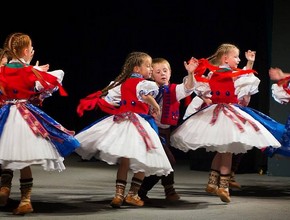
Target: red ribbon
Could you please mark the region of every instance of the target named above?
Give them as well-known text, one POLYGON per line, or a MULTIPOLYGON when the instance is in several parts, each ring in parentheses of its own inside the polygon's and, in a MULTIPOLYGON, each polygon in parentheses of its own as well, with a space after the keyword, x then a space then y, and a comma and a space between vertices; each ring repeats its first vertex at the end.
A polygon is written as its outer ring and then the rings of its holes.
POLYGON ((142 137, 146 145, 146 150, 148 151, 155 148, 148 134, 144 128, 141 124, 136 115, 132 112, 125 112, 115 115, 114 116, 113 120, 118 123, 119 123, 127 119, 129 119, 135 126, 142 137))
POLYGON ((282 79, 277 82, 278 85, 283 87, 284 90, 289 94, 290 94, 290 87, 289 89, 288 85, 290 81, 290 76, 286 77, 282 79))
POLYGON ((96 107, 98 107, 104 112, 110 114, 117 114, 119 110, 119 108, 114 106, 110 104, 102 98, 102 91, 98 91, 94 93, 93 93, 82 99, 80 101, 77 107, 77 115, 78 113, 79 117, 82 117, 84 113, 84 111, 90 111, 98 108, 96 107))
POLYGON ((210 124, 214 125, 218 118, 218 116, 221 110, 222 110, 224 114, 232 120, 242 133, 244 130, 243 126, 232 116, 235 115, 244 125, 246 122, 250 123, 255 130, 255 131, 259 131, 260 130, 258 126, 252 121, 248 119, 247 119, 234 109, 234 107, 230 105, 225 103, 220 103, 222 104, 217 104, 214 110, 212 119, 210 123, 210 124))
POLYGON ((255 70, 251 69, 245 70, 237 68, 233 69, 220 68, 220 67, 212 65, 207 59, 203 58, 202 58, 198 60, 199 64, 195 71, 195 79, 200 82, 208 82, 209 80, 209 79, 203 76, 205 74, 206 70, 213 72, 213 74, 218 74, 218 77, 222 78, 229 77, 235 77, 246 74, 250 73, 254 73, 257 74, 257 72, 255 70))
POLYGON ((44 138, 46 138, 50 135, 49 134, 46 130, 39 122, 31 112, 27 109, 23 103, 17 103, 16 106, 18 110, 31 129, 34 133, 36 135, 40 135, 44 138))

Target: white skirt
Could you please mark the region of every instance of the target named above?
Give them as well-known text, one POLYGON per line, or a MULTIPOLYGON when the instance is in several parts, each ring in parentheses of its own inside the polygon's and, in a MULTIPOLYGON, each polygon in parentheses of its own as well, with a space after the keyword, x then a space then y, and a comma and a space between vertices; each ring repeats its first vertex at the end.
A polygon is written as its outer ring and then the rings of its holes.
POLYGON ((147 150, 145 142, 135 126, 130 120, 125 120, 119 123, 113 121, 114 116, 110 116, 103 119, 90 127, 86 128, 75 136, 80 143, 82 145, 74 151, 84 159, 90 159, 95 157, 104 161, 111 165, 118 163, 118 159, 122 157, 129 158, 130 160, 130 168, 134 173, 139 172, 144 172, 145 176, 154 175, 168 175, 173 170, 167 157, 164 150, 158 135, 146 120, 137 114, 134 113, 137 117, 140 123, 144 128, 148 134, 153 144, 154 149, 147 150))
POLYGON ((252 125, 248 121, 244 123, 231 111, 225 110, 232 115, 233 119, 230 118, 221 110, 218 115, 216 122, 212 125, 211 122, 215 108, 218 104, 214 104, 192 115, 177 128, 172 132, 170 140, 172 146, 185 152, 191 150, 195 150, 199 148, 204 148, 208 151, 216 151, 221 153, 230 152, 235 154, 240 153, 245 153, 254 147, 261 149, 270 146, 277 148, 281 146, 279 142, 260 122, 256 120, 250 115, 234 105, 230 105, 232 108, 246 119, 252 121, 259 129, 257 132, 252 125), (234 121, 236 121, 243 130, 241 130, 234 121))
POLYGON ((37 164, 43 166, 43 169, 47 171, 52 171, 54 170, 61 171, 65 169, 63 162, 64 158, 60 156, 57 150, 53 144, 49 140, 44 138, 41 136, 36 136, 21 115, 17 109, 16 105, 12 105, 6 122, 4 126, 3 131, 0 138, 0 163, 3 169, 8 169, 15 170, 24 168, 28 166, 37 164))

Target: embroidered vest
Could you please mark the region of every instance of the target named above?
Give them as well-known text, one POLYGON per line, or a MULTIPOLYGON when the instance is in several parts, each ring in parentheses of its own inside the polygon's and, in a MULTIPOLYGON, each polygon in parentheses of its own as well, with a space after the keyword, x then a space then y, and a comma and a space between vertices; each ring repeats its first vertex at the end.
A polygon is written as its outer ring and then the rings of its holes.
POLYGON ((145 80, 142 78, 129 78, 124 82, 122 83, 121 88, 121 101, 119 111, 120 113, 124 112, 131 111, 138 114, 148 114, 149 112, 149 106, 147 103, 139 101, 136 95, 136 89, 137 85, 140 81, 145 80))
POLYGON ((173 125, 177 125, 179 117, 179 109, 180 103, 176 98, 176 88, 177 84, 170 84, 169 87, 169 89, 163 91, 163 105, 162 110, 161 123, 164 124, 173 125))

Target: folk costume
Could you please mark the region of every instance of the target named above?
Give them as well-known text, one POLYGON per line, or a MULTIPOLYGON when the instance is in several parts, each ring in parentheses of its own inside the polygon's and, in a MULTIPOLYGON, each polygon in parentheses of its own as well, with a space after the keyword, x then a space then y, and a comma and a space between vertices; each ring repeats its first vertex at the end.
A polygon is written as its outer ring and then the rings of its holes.
POLYGON ((41 165, 45 171, 52 171, 54 170, 61 171, 65 169, 63 162, 64 158, 72 152, 79 146, 79 142, 73 137, 74 131, 68 130, 41 110, 37 105, 41 105, 44 99, 52 95, 52 93, 58 90, 63 97, 67 95, 61 84, 64 74, 63 70, 58 70, 51 72, 43 72, 33 67, 21 63, 17 60, 11 60, 10 63, 0 68, 0 97, 2 101, 2 106, 0 110, 0 163, 3 169, 17 170, 34 164, 41 165))
MULTIPOLYGON (((289 115, 284 126, 284 131, 280 139, 281 147, 279 148, 267 147, 264 152, 270 157, 277 155, 288 157, 290 157, 290 115, 289 115)), ((272 96, 276 102, 277 102, 281 104, 288 104, 290 99, 290 77, 286 77, 286 78, 280 80, 272 85, 272 96)))
POLYGON ((239 100, 245 95, 252 95, 258 92, 258 87, 260 80, 254 75, 253 70, 243 70, 239 69, 233 70, 228 66, 212 67, 207 60, 202 59, 200 65, 200 73, 196 76, 197 84, 194 90, 198 96, 210 97, 213 100, 211 105, 201 109, 189 117, 176 129, 173 132, 171 136, 171 145, 185 152, 191 150, 195 150, 199 148, 204 148, 208 151, 216 151, 222 153, 230 152, 236 154, 241 153, 245 153, 254 147, 261 149, 266 146, 270 146, 277 148, 281 146, 278 140, 257 120, 248 113, 238 107, 239 100), (210 69, 211 71, 208 78, 201 77, 206 69, 210 69))
MULTIPOLYGON (((163 85, 159 87, 159 92, 156 98, 161 110, 162 114, 156 118, 156 122, 158 126, 159 135, 162 139, 164 149, 168 158, 172 166, 176 162, 173 154, 170 149, 170 140, 171 126, 176 126, 178 123, 180 115, 179 111, 180 105, 180 100, 191 95, 194 89, 186 89, 185 84, 181 83, 182 84, 175 84, 163 85)), ((161 179, 161 184, 164 188, 166 200, 175 201, 181 197, 176 193, 174 186, 174 172, 172 172, 166 176, 162 176, 152 175, 144 178, 140 189, 138 193, 140 197, 144 200, 148 199, 147 194, 158 182, 161 179)))
MULTIPOLYGON (((101 119, 84 129, 75 136, 82 145, 76 151, 82 158, 88 160, 95 157, 106 162, 111 165, 117 164, 120 157, 130 158, 130 169, 135 173, 140 172, 144 172, 145 176, 154 175, 167 175, 173 170, 167 158, 156 130, 152 129, 157 127, 152 116, 148 115, 149 111, 149 105, 143 101, 141 95, 146 94, 151 94, 154 98, 158 93, 158 87, 156 83, 151 81, 145 80, 140 74, 134 73, 130 77, 117 88, 113 88, 120 91, 115 93, 114 90, 109 91, 108 97, 104 100, 119 100, 119 107, 111 111, 112 115, 101 119), (113 93, 117 96, 113 98, 113 93)), ((98 106, 102 105, 97 95, 94 99, 85 101, 81 100, 78 110, 82 109, 82 111, 95 104, 98 106)))
MULTIPOLYGON (((38 106, 41 105, 44 99, 52 95, 52 93, 58 90, 63 97, 67 95, 61 84, 64 74, 63 70, 58 70, 51 72, 44 72, 34 67, 21 62, 18 60, 11 60, 10 63, 0 68, 0 98, 1 102, 0 115, 0 163, 3 170, 1 176, 0 199, 0 205, 5 206, 10 195, 14 170, 21 170, 32 165, 41 165, 45 171, 63 171, 65 167, 63 162, 65 157, 75 150, 79 146, 79 142, 74 138, 74 131, 68 130, 40 109, 38 106)), ((33 185, 33 178, 24 178, 20 177, 20 183, 21 199, 18 207, 12 211, 15 214, 25 214, 33 211, 30 198, 33 185)))

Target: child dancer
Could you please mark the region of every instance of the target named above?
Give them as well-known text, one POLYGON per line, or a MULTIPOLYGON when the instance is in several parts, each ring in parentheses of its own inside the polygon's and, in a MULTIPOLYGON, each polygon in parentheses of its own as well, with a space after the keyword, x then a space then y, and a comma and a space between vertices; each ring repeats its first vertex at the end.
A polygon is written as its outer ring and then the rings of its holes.
MULTIPOLYGON (((269 76, 271 80, 276 81, 272 86, 272 96, 276 102, 281 103, 279 104, 285 105, 289 103, 290 99, 290 73, 286 73, 284 72, 279 68, 270 68, 269 71, 269 76)), ((290 157, 290 116, 288 116, 288 118, 286 122, 284 131, 281 137, 280 142, 282 146, 281 147, 276 149, 277 148, 270 147, 266 148, 264 152, 268 155, 267 156, 273 157, 275 155, 290 157)))
MULTIPOLYGON (((159 135, 166 140, 164 144, 163 142, 163 146, 172 166, 175 162, 175 158, 170 149, 170 138, 171 126, 176 126, 178 122, 179 118, 179 112, 180 100, 192 94, 193 90, 194 82, 193 74, 198 64, 198 60, 192 58, 189 63, 185 62, 184 61, 184 65, 188 73, 183 83, 177 84, 170 83, 171 73, 171 68, 169 63, 166 59, 162 58, 154 58, 152 64, 153 70, 152 75, 152 79, 158 84, 160 92, 156 99, 160 107, 162 114, 156 118, 156 122, 158 126, 159 135)), ((171 201, 175 201, 180 199, 180 197, 176 192, 174 186, 174 172, 171 172, 168 176, 163 175, 163 176, 152 175, 144 178, 140 189, 138 193, 143 200, 148 199, 147 194, 161 178, 161 183, 164 188, 166 200, 171 201)))
POLYGON ((229 182, 231 170, 232 154, 245 153, 254 146, 260 149, 266 146, 280 147, 280 143, 260 122, 256 120, 249 114, 237 107, 237 105, 247 106, 250 100, 250 96, 258 92, 258 87, 260 80, 254 75, 253 70, 242 70, 237 68, 240 61, 239 56, 239 50, 235 45, 229 44, 222 44, 212 56, 207 59, 201 59, 196 76, 197 84, 195 89, 197 94, 206 99, 210 99, 211 103, 207 107, 203 108, 191 116, 174 131, 171 136, 171 145, 183 151, 194 150, 202 147, 209 151, 217 151, 211 165, 211 170, 208 183, 206 188, 206 192, 217 194, 223 202, 229 203, 231 200, 229 192, 229 182), (206 78, 202 76, 207 68, 211 71, 206 78))
POLYGON ((99 120, 86 128, 76 135, 82 146, 75 151, 84 159, 89 159, 96 157, 110 164, 118 164, 118 169, 116 179, 116 185, 115 196, 110 204, 113 208, 118 208, 122 205, 124 201, 129 204, 142 207, 144 203, 138 195, 138 191, 145 176, 154 175, 160 176, 169 174, 173 170, 163 148, 156 130, 157 128, 153 117, 149 115, 149 110, 150 104, 153 108, 154 115, 160 114, 160 109, 154 98, 158 93, 159 88, 156 83, 148 80, 151 76, 152 72, 152 59, 147 53, 141 52, 132 52, 127 57, 120 74, 110 85, 103 89, 101 93, 95 93, 80 102, 77 111, 81 116, 83 111, 93 109, 97 106, 105 111, 109 108, 104 109, 103 100, 110 104, 119 106, 115 109, 111 108, 108 113, 112 115, 99 120), (130 189, 125 197, 125 189, 127 182, 127 178, 129 169, 133 170, 133 174, 130 189), (86 103, 90 98, 90 104, 86 103), (101 98, 106 95, 105 99, 101 98))
MULTIPOLYGON (((185 114, 183 118, 184 120, 189 116, 194 113, 201 108, 206 106, 212 104, 212 103, 211 99, 206 99, 208 98, 196 96, 191 102, 187 108, 185 114), (203 102, 200 101, 203 99, 203 102)), ((235 174, 238 169, 240 163, 244 154, 240 153, 232 155, 232 161, 231 174, 229 182, 229 187, 232 188, 241 189, 241 185, 236 181, 235 174)), ((256 53, 257 52, 249 50, 245 52, 245 56, 247 60, 247 63, 244 69, 252 69, 255 61, 256 53)), ((249 99, 247 103, 239 103, 241 104, 246 105, 250 104, 248 103, 250 100, 250 96, 249 99)))
POLYGON ((67 95, 61 84, 64 74, 63 70, 58 70, 50 72, 42 71, 48 69, 49 65, 38 67, 29 65, 34 53, 31 38, 27 35, 23 33, 13 33, 6 38, 4 45, 4 50, 0 58, 7 55, 10 61, 7 65, 1 67, 0 72, 0 98, 3 102, 0 111, 0 163, 3 169, 1 178, 0 199, 0 205, 5 206, 10 194, 13 175, 13 170, 20 170, 20 184, 21 198, 19 206, 12 213, 16 215, 22 215, 33 211, 30 197, 33 184, 32 172, 30 166, 36 164, 42 166, 44 170, 49 171, 57 170, 61 171, 65 169, 63 162, 65 156, 69 154, 76 149, 79 145, 78 141, 73 137, 74 132, 66 129, 57 122, 51 118, 39 108, 36 106, 42 104, 44 98, 49 97, 54 91, 59 90, 61 95, 67 95))

